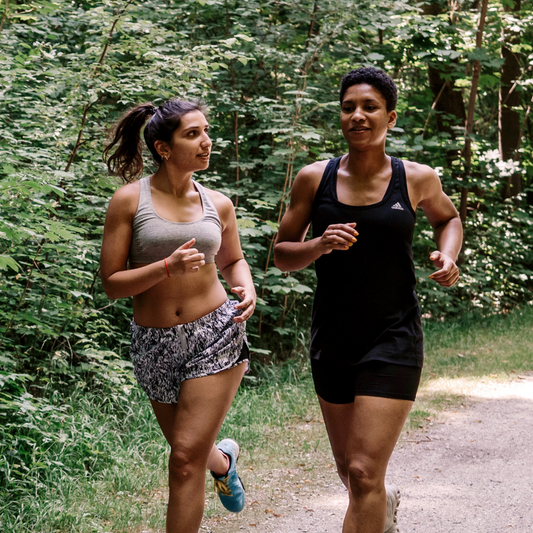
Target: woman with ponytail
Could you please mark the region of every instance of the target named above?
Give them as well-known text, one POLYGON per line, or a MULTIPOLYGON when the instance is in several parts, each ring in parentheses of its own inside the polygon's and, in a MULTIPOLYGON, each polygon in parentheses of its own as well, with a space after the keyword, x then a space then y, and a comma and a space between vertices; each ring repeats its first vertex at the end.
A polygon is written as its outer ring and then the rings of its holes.
POLYGON ((161 429, 170 446, 169 471, 170 488, 166 532, 197 533, 203 516, 206 468, 210 470, 223 505, 230 511, 239 512, 244 506, 244 487, 235 469, 240 449, 235 441, 226 438, 215 446, 215 440, 248 365, 249 355, 244 324, 253 313, 256 301, 254 285, 240 245, 234 208, 230 200, 219 192, 207 189, 192 179, 193 173, 208 168, 212 145, 204 106, 196 102, 172 100, 157 108, 148 103, 137 106, 121 119, 104 154, 110 172, 121 177, 126 184, 114 194, 107 211, 101 255, 101 274, 104 290, 111 299, 133 297, 133 319, 131 323, 131 355, 137 380, 149 398, 161 429), (154 174, 140 179, 143 169, 141 134, 143 127, 145 142, 159 168, 154 174), (229 300, 218 276, 218 271, 241 301, 229 300))

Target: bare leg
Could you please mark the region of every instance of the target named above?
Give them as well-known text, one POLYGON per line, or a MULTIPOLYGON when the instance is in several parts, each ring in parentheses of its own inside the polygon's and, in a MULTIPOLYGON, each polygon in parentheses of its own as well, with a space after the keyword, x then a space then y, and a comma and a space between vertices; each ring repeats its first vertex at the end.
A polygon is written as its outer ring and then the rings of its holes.
POLYGON ((183 381, 178 404, 164 404, 152 401, 154 412, 164 434, 171 447, 169 463, 169 485, 170 489, 166 529, 166 533, 197 533, 202 520, 205 496, 205 477, 207 468, 225 473, 227 469, 225 458, 214 446, 214 442, 235 395, 247 367, 244 363, 233 368, 210 376, 183 381))
POLYGON ((219 476, 219 477, 226 474, 229 468, 229 459, 217 448, 214 443, 208 458, 207 469, 210 470, 219 476))
POLYGON ((357 396, 353 404, 331 404, 319 398, 320 403, 340 477, 349 490, 350 501, 343 528, 343 533, 383 533, 386 519, 386 507, 385 476, 389 460, 413 402, 409 401, 365 396, 357 396))
POLYGON ((346 488, 349 489, 348 469, 346 461, 346 451, 348 446, 349 426, 345 421, 352 420, 354 404, 332 404, 324 400, 318 395, 319 401, 336 465, 339 476, 346 488))

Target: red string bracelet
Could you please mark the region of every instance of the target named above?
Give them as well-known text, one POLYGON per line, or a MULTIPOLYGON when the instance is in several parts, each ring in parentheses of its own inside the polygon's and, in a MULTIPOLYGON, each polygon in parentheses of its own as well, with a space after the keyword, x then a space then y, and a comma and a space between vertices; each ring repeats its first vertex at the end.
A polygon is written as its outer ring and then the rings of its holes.
POLYGON ((164 258, 164 261, 168 277, 171 277, 168 265, 167 260, 168 259, 164 258))

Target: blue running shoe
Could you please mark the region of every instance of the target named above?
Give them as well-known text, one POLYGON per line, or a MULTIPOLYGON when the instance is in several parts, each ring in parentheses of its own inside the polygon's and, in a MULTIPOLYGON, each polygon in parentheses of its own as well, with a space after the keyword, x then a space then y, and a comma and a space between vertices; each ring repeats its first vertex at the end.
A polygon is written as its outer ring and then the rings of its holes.
POLYGON ((239 446, 233 439, 223 439, 217 446, 219 450, 229 457, 230 463, 229 470, 224 476, 218 477, 211 471, 211 474, 214 478, 214 487, 218 494, 221 502, 226 509, 232 512, 237 513, 243 509, 245 504, 245 488, 240 478, 237 474, 236 465, 239 455, 239 446))

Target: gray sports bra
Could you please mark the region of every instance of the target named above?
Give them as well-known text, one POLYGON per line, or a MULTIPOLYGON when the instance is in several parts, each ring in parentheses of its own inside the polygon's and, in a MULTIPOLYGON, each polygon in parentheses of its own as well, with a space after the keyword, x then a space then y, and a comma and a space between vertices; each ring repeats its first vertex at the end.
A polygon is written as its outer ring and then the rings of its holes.
POLYGON ((204 215, 198 220, 191 222, 177 222, 169 221, 159 216, 154 210, 150 186, 150 176, 140 179, 140 193, 138 207, 132 225, 133 232, 129 256, 130 263, 142 263, 147 264, 159 261, 169 256, 179 247, 193 238, 197 239, 193 247, 205 255, 205 263, 213 263, 221 244, 222 225, 216 208, 204 187, 193 180, 193 184, 200 195, 204 215))

